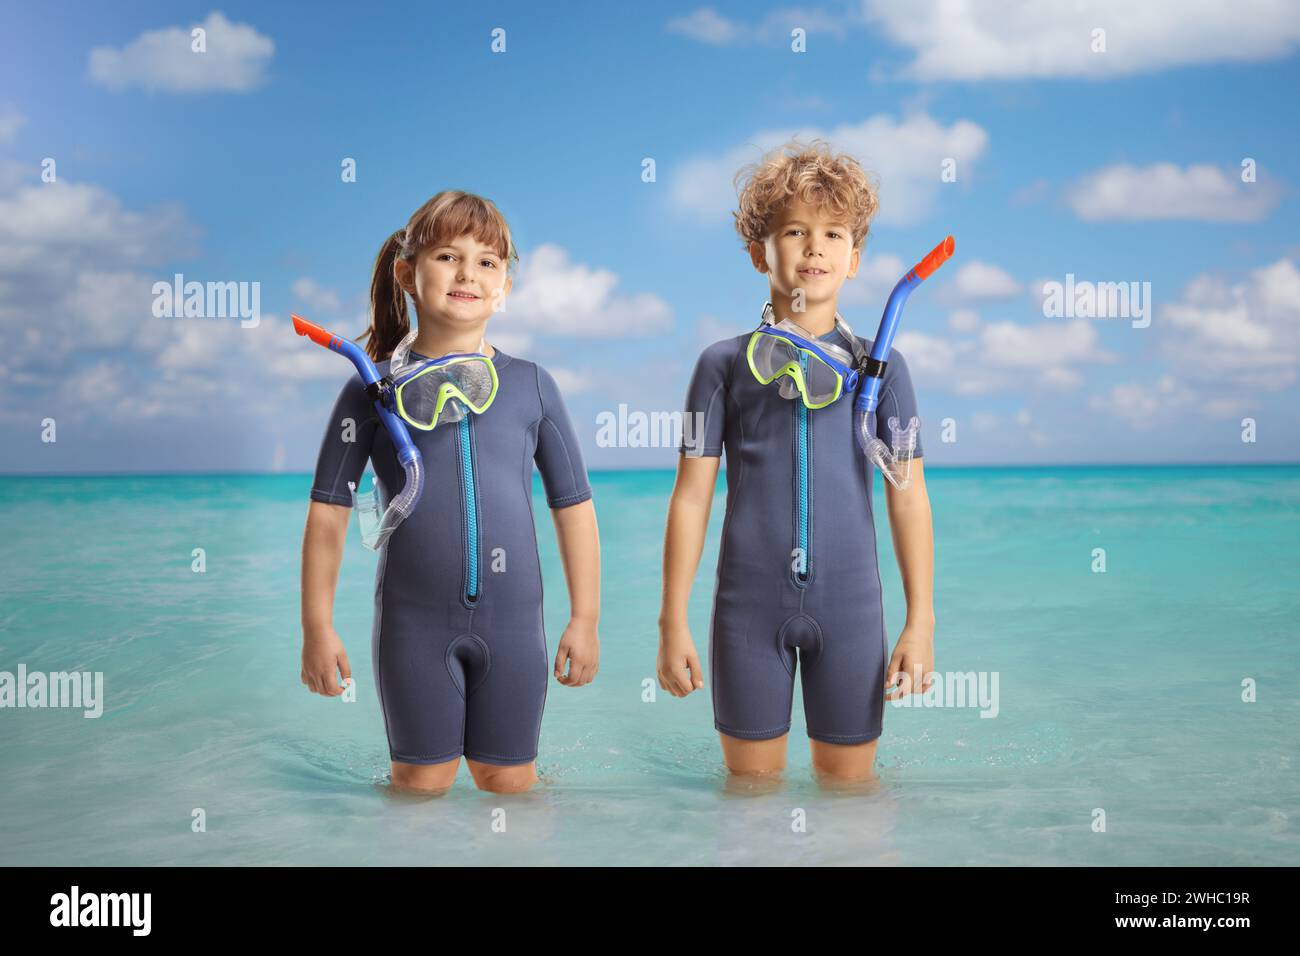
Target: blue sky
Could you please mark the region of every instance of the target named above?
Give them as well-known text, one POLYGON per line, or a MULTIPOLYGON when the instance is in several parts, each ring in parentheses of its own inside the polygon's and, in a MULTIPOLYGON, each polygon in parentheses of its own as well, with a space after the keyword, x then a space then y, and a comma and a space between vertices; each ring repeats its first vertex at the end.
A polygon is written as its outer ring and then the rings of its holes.
POLYGON ((383 239, 436 191, 457 187, 491 197, 508 217, 524 259, 507 312, 491 319, 488 339, 551 370, 562 385, 592 468, 673 467, 672 449, 597 447, 598 414, 677 410, 698 352, 710 342, 753 328, 767 294, 731 227, 732 173, 792 135, 824 137, 878 175, 882 199, 859 278, 847 286, 840 310, 860 334, 871 335, 892 282, 949 232, 957 238, 957 256, 911 298, 897 344, 913 369, 928 465, 1300 460, 1300 230, 1295 229, 1300 13, 1276 2, 1043 5, 993 1, 940 19, 938 3, 867 2, 800 7, 743 3, 636 5, 580 4, 568 12, 504 3, 487 12, 434 4, 64 4, 0 9, 0 387, 2 472, 309 471, 346 364, 288 333, 290 310, 346 335, 362 332, 372 259, 383 239), (259 283, 261 322, 247 329, 233 318, 155 318, 152 285, 179 272, 188 280, 259 283), (1150 283, 1150 322, 1044 316, 1041 288, 1070 274, 1078 281, 1150 283), (189 51, 191 27, 206 28, 208 52, 189 51), (343 158, 357 160, 357 182, 340 181, 343 158), (806 53, 790 49, 794 28, 806 31, 806 53), (505 30, 505 53, 491 51, 493 28, 505 30), (656 182, 641 181, 644 158, 655 159, 656 182), (1255 421, 1256 442, 1241 441, 1243 418, 1255 421), (941 181, 943 160, 955 160, 956 182, 941 181), (1241 163, 1253 158, 1257 181, 1243 183, 1241 163), (57 441, 42 441, 44 420, 55 421, 57 441), (54 159, 55 182, 41 181, 45 160, 54 159))

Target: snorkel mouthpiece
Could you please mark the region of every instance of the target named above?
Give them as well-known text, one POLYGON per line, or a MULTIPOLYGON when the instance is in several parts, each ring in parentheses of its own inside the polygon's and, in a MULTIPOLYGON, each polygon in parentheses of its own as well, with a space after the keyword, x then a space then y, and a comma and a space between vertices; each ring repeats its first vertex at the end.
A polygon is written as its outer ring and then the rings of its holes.
POLYGON ((372 551, 380 549, 395 529, 415 510, 423 491, 424 473, 421 455, 411 439, 405 426, 393 410, 392 382, 381 376, 369 355, 354 342, 331 333, 295 314, 290 315, 296 333, 307 337, 317 344, 343 355, 351 361, 373 402, 378 416, 396 447, 398 460, 405 473, 405 481, 400 493, 385 505, 378 481, 370 491, 360 492, 350 483, 363 544, 372 551))
POLYGON ((915 449, 920 420, 913 415, 905 428, 900 428, 898 419, 893 417, 888 420, 892 440, 889 446, 876 435, 876 412, 888 355, 900 321, 903 308, 912 291, 950 258, 956 248, 954 239, 950 234, 899 280, 889 296, 869 356, 863 365, 860 387, 855 402, 855 430, 859 444, 868 458, 892 485, 902 490, 910 485, 911 462, 915 449))

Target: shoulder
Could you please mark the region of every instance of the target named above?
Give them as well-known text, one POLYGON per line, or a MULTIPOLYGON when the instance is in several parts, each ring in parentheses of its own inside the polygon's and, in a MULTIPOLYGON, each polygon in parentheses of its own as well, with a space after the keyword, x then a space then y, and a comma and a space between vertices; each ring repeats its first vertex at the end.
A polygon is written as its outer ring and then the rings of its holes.
POLYGON ((727 372, 743 352, 752 333, 747 332, 742 334, 717 341, 706 347, 701 353, 697 362, 697 368, 701 370, 709 370, 721 373, 727 372))
POLYGON ((506 387, 506 380, 510 380, 510 389, 535 396, 543 414, 553 411, 558 405, 562 405, 562 396, 556 375, 537 362, 516 356, 508 356, 506 363, 497 363, 498 376, 502 381, 502 388, 506 387))

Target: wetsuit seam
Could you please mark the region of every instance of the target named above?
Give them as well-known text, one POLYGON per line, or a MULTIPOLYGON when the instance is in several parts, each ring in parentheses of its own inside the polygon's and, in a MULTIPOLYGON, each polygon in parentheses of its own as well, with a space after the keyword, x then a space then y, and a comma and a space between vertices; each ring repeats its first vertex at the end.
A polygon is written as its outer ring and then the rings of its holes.
POLYGON ((352 506, 352 501, 351 496, 343 496, 342 494, 320 490, 313 487, 310 492, 310 496, 311 500, 325 503, 338 504, 350 507, 352 506))
POLYGON ((437 763, 461 756, 464 752, 462 747, 458 747, 443 753, 426 755, 420 754, 403 754, 390 750, 390 757, 394 760, 400 762, 417 762, 437 763))
POLYGON ((574 466, 573 458, 567 445, 564 441, 562 433, 557 425, 550 419, 549 415, 544 414, 540 422, 549 425, 555 435, 569 472, 570 487, 578 487, 579 483, 577 473, 574 466))
POLYGON ((534 761, 537 756, 536 752, 529 756, 520 756, 500 755, 477 752, 471 753, 467 751, 463 751, 464 756, 468 759, 484 762, 491 762, 526 763, 534 761))
MULTIPOLYGON (((337 489, 343 477, 345 469, 349 463, 349 455, 345 454, 340 457, 334 476, 330 483, 332 489, 337 489)), ((355 425, 358 431, 372 422, 378 424, 378 416, 374 414, 372 409, 371 414, 361 416, 355 425)), ((370 448, 365 451, 361 470, 357 478, 358 484, 365 471, 365 462, 372 459, 374 440, 374 432, 372 432, 370 448)), ((345 500, 337 503, 352 504, 351 492, 345 500)), ((342 492, 329 491, 328 494, 337 494, 341 496, 342 492)), ((345 486, 348 482, 342 481, 345 486)), ((317 490, 313 487, 313 493, 317 490)))
POLYGON ((374 623, 376 645, 375 662, 376 672, 375 676, 376 690, 379 700, 385 729, 386 739, 391 756, 393 752, 392 740, 389 725, 388 712, 383 692, 382 671, 383 653, 382 649, 383 637, 384 587, 386 583, 387 548, 385 547, 380 557, 377 570, 378 577, 376 619, 374 623))
POLYGON ((574 504, 580 503, 591 498, 593 493, 589 490, 585 490, 574 494, 552 499, 548 499, 548 506, 554 509, 574 504))
POLYGON ((776 728, 759 731, 744 731, 728 727, 715 719, 715 729, 734 737, 746 739, 764 739, 781 735, 789 732, 791 725, 790 721, 776 728))
MULTIPOLYGON (((703 425, 702 431, 704 436, 708 434, 710 417, 719 392, 723 391, 726 383, 725 379, 718 383, 710 393, 708 401, 705 403, 703 425)), ((682 453, 694 457, 713 457, 716 449, 716 455, 721 455, 721 446, 707 445, 698 451, 688 448, 684 442, 681 448, 682 453)), ((725 427, 725 406, 723 410, 725 427)))
POLYGON ((809 729, 807 733, 811 739, 832 743, 864 743, 881 736, 881 730, 877 729, 857 734, 826 734, 809 729))

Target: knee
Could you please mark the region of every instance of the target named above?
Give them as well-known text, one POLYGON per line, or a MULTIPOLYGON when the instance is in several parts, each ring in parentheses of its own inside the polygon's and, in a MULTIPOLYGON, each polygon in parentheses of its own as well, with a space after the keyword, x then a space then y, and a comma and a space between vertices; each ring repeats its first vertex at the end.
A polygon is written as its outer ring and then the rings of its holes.
POLYGON ((421 765, 392 762, 392 786, 396 789, 409 792, 433 795, 441 795, 446 793, 454 782, 459 760, 455 759, 445 763, 429 765, 421 765))
POLYGON ((471 763, 470 766, 472 775, 479 790, 503 794, 526 792, 537 782, 534 763, 512 766, 502 766, 471 763))

